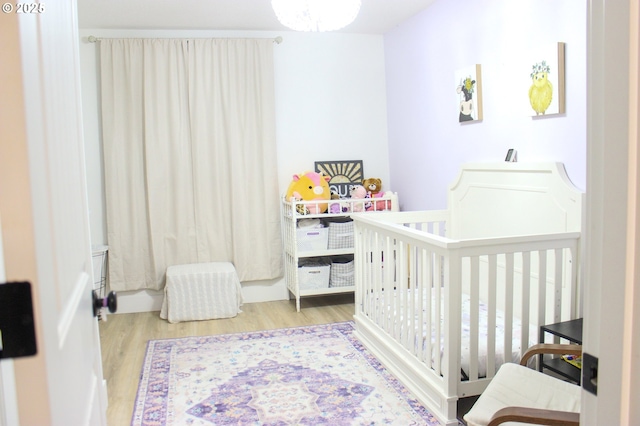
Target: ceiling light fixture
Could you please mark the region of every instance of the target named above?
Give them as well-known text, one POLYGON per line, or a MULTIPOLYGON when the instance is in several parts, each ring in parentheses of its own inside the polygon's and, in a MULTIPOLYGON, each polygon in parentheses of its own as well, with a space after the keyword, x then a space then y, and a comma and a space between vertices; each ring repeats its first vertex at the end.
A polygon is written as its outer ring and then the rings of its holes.
POLYGON ((310 31, 315 32, 334 31, 343 28, 353 22, 357 16, 359 12, 361 4, 361 0, 271 0, 272 7, 279 21, 288 28, 298 31, 310 31))

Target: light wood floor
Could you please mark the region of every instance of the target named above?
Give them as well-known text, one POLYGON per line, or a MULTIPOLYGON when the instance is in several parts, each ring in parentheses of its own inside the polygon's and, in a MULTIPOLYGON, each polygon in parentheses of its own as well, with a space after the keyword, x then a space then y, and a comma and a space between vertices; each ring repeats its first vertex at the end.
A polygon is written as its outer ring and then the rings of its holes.
POLYGON ((108 315, 107 321, 100 321, 100 332, 104 377, 107 381, 108 399, 107 421, 109 426, 121 426, 130 424, 142 365, 148 340, 203 335, 223 334, 339 322, 352 320, 354 309, 353 293, 332 296, 305 298, 301 300, 301 312, 296 312, 295 301, 283 301, 247 304, 242 305, 242 313, 233 318, 171 324, 159 318, 159 312, 108 315))

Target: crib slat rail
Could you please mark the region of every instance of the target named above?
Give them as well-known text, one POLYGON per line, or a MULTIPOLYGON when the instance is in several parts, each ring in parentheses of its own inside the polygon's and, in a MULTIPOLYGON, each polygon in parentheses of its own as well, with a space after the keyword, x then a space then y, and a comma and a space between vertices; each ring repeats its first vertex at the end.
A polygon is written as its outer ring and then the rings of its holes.
POLYGON ((580 233, 574 232, 464 240, 446 238, 449 216, 447 211, 381 213, 374 216, 354 215, 356 270, 356 333, 366 346, 445 424, 455 424, 457 398, 481 393, 503 362, 516 362, 529 345, 536 342, 538 326, 553 321, 575 318, 578 276, 577 261, 580 233))

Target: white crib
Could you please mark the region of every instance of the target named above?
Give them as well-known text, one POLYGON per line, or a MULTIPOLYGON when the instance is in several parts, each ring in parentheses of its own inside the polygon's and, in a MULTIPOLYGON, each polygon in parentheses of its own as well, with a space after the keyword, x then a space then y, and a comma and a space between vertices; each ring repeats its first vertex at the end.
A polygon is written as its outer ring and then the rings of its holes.
POLYGON ((448 210, 416 212, 391 212, 374 215, 355 215, 356 303, 355 319, 358 337, 444 424, 457 424, 456 407, 458 398, 480 394, 503 362, 517 361, 526 348, 537 342, 539 325, 581 317, 579 268, 584 194, 572 185, 561 163, 506 163, 466 164, 449 191, 448 210))

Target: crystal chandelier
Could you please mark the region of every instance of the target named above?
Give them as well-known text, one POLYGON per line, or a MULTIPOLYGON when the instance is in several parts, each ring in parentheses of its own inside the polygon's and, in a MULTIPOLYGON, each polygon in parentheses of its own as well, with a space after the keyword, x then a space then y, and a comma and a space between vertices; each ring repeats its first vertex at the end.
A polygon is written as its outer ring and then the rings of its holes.
POLYGON ((361 4, 361 0, 271 0, 272 7, 279 21, 287 27, 297 31, 311 31, 318 32, 338 30, 348 25, 354 21, 359 12, 361 4))

